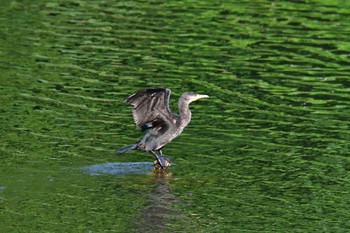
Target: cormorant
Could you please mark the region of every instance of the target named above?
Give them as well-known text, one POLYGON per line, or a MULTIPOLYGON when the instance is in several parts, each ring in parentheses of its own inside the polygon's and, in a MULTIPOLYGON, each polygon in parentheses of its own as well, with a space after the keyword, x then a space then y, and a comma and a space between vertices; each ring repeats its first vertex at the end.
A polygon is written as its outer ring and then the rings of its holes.
POLYGON ((191 119, 191 112, 189 108, 190 103, 201 98, 207 98, 209 95, 202 95, 191 92, 184 92, 179 99, 178 105, 179 111, 179 116, 171 112, 169 106, 169 100, 171 92, 170 89, 164 88, 149 88, 137 92, 128 97, 125 101, 133 106, 133 116, 135 123, 142 131, 149 130, 139 142, 121 148, 116 151, 119 153, 123 153, 127 151, 136 149, 149 152, 155 157, 163 169, 165 169, 171 164, 171 160, 163 155, 161 149, 179 135, 189 123, 191 119))

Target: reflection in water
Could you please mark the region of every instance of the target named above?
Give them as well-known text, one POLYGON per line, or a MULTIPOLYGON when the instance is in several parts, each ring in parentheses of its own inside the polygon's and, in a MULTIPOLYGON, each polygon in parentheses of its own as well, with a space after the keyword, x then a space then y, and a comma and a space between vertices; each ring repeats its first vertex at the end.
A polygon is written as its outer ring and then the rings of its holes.
POLYGON ((138 232, 158 232, 164 228, 168 225, 177 220, 184 215, 180 213, 179 209, 175 208, 175 204, 178 200, 171 192, 169 185, 169 181, 171 180, 171 174, 160 176, 158 172, 158 176, 155 176, 154 187, 148 195, 147 198, 146 209, 142 210, 142 214, 140 217, 135 223, 137 226, 138 232))
MULTIPOLYGON (((179 210, 174 207, 174 204, 179 200, 170 192, 169 182, 172 178, 172 174, 166 171, 162 172, 153 172, 154 176, 154 182, 154 186, 150 192, 146 195, 147 202, 145 208, 140 216, 135 223, 138 232, 145 232, 157 230, 158 231, 166 226, 171 222, 182 216, 179 210)), ((136 174, 151 174, 152 172, 153 163, 147 162, 117 162, 115 163, 106 163, 87 166, 79 168, 79 170, 93 176, 107 174, 120 176, 136 174)))

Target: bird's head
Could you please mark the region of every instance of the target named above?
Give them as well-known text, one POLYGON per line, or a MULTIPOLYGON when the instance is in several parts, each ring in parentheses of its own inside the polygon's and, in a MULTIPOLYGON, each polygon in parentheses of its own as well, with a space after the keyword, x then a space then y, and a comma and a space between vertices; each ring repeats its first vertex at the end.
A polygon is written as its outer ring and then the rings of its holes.
POLYGON ((192 92, 185 92, 182 96, 182 98, 186 100, 186 101, 190 103, 199 99, 204 98, 208 98, 209 96, 207 95, 199 94, 192 92))

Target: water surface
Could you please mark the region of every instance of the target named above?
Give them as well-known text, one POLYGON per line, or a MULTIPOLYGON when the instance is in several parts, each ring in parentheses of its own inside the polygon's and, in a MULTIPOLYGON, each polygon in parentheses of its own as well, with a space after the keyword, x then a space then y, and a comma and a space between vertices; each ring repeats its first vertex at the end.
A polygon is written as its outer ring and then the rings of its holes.
POLYGON ((350 61, 350 5, 345 1, 215 1, 53 1, 3 1, 0 11, 0 152, 0 227, 5 232, 301 232, 309 231, 330 232, 347 232, 350 227, 349 171, 350 61), (155 177, 152 172, 150 155, 135 151, 120 155, 113 153, 116 148, 132 143, 142 136, 133 123, 130 106, 122 102, 127 96, 140 89, 161 86, 172 88, 171 107, 175 112, 178 97, 187 90, 207 94, 211 97, 191 104, 192 122, 182 135, 166 147, 163 152, 175 162, 167 177, 155 177), (123 173, 115 164, 142 164, 142 168, 123 173), (86 172, 85 168, 103 169, 97 173, 86 172))

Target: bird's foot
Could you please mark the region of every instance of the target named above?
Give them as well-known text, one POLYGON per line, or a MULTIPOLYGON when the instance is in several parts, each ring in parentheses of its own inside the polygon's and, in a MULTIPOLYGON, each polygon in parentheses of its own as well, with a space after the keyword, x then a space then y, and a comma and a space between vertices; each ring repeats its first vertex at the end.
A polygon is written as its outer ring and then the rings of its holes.
POLYGON ((158 154, 153 151, 148 151, 156 158, 157 164, 159 164, 162 169, 165 170, 171 165, 171 159, 168 157, 163 156, 161 152, 162 151, 158 152, 160 153, 158 154))
POLYGON ((171 166, 171 159, 167 157, 163 156, 158 156, 156 160, 154 160, 154 173, 161 173, 166 172, 169 166, 171 166))

